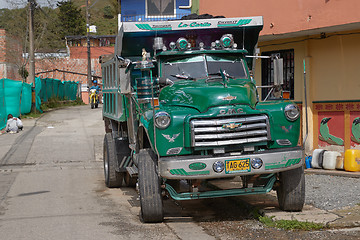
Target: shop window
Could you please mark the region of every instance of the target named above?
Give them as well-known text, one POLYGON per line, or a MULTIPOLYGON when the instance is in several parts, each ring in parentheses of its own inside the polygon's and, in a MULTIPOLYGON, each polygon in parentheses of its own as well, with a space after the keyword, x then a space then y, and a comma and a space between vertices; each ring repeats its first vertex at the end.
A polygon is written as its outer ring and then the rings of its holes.
MULTIPOLYGON (((270 58, 262 58, 262 86, 274 86, 274 58, 283 58, 283 84, 281 85, 281 89, 286 91, 290 91, 290 99, 294 99, 294 49, 289 50, 282 50, 270 52, 263 52, 262 55, 265 56, 270 56, 270 58)), ((264 100, 272 88, 262 88, 262 100, 264 100)), ((268 99, 275 98, 271 92, 268 99)))
POLYGON ((164 16, 174 16, 175 14, 175 8, 176 10, 175 4, 176 0, 146 0, 146 9, 147 17, 164 16))

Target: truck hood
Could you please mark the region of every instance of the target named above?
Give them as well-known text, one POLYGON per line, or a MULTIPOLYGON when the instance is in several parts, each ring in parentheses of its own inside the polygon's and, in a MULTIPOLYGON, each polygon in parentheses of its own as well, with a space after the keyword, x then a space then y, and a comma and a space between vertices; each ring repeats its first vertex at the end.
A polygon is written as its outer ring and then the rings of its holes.
POLYGON ((256 96, 256 88, 254 84, 248 81, 236 80, 230 80, 225 87, 221 81, 206 83, 205 80, 199 80, 195 82, 188 80, 186 81, 176 82, 174 85, 165 87, 161 90, 159 99, 162 103, 166 103, 168 105, 185 106, 194 108, 201 112, 205 112, 210 107, 233 104, 243 104, 248 105, 254 109, 257 101, 256 96))

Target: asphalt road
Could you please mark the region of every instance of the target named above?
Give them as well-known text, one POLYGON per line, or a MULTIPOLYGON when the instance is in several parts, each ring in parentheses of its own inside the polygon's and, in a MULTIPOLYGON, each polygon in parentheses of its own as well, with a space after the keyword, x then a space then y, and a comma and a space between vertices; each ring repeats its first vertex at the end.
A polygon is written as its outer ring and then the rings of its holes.
POLYGON ((165 221, 159 224, 142 224, 139 220, 139 204, 138 195, 134 188, 110 189, 106 188, 103 180, 102 149, 104 130, 101 114, 101 108, 92 110, 87 106, 78 106, 49 112, 36 120, 24 120, 24 131, 18 134, 0 134, 0 239, 78 239, 198 239, 310 239, 314 238, 319 239, 357 239, 359 232, 333 233, 328 231, 304 232, 285 231, 265 227, 254 218, 239 198, 228 198, 178 202, 169 199, 164 201, 165 221))

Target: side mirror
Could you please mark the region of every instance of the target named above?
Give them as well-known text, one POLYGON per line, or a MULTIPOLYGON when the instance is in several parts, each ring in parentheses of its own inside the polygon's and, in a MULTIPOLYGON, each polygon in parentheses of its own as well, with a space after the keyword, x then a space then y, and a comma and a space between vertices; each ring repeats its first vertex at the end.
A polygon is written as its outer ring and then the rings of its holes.
POLYGON ((160 77, 159 80, 159 85, 163 86, 172 85, 174 84, 171 80, 165 77, 160 77))
POLYGON ((275 58, 273 59, 274 69, 274 85, 282 85, 283 83, 283 59, 281 58, 275 58))

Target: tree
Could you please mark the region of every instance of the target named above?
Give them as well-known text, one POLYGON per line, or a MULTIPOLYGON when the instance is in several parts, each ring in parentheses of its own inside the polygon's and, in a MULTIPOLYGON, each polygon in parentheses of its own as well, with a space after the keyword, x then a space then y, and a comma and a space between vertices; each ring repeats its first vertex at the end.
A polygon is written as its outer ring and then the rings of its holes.
POLYGON ((110 8, 112 7, 108 5, 106 6, 105 6, 103 10, 103 14, 104 18, 110 19, 114 18, 114 12, 112 8, 110 8))
POLYGON ((57 3, 57 5, 59 9, 58 17, 61 24, 60 33, 61 37, 64 38, 65 36, 74 35, 85 35, 86 33, 86 22, 84 16, 79 8, 75 6, 73 1, 71 0, 69 1, 61 1, 57 3))

